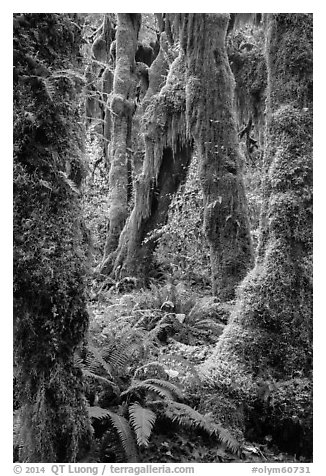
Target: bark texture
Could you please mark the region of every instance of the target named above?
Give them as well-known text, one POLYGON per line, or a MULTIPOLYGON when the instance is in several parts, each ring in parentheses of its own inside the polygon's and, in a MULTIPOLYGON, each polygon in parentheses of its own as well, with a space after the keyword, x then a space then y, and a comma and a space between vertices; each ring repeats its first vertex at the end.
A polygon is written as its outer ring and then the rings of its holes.
MULTIPOLYGON (((105 14, 100 31, 92 46, 92 58, 93 60, 86 70, 85 75, 86 80, 85 93, 86 98, 85 101, 86 125, 90 126, 92 122, 99 122, 101 126, 97 128, 103 131, 104 125, 106 99, 105 95, 109 85, 110 78, 107 67, 111 60, 110 53, 110 48, 115 36, 115 31, 111 24, 108 14, 105 14)), ((112 88, 112 83, 111 86, 110 92, 112 88)))
POLYGON ((110 168, 110 149, 112 126, 112 116, 110 108, 110 95, 113 89, 114 74, 111 70, 111 66, 107 66, 103 74, 102 81, 102 95, 104 106, 104 115, 103 138, 104 143, 103 148, 103 152, 107 167, 110 168))
POLYGON ((137 81, 135 70, 135 55, 137 47, 137 42, 141 19, 141 14, 118 14, 118 22, 116 40, 116 65, 110 106, 112 114, 112 135, 110 148, 111 152, 111 164, 109 178, 109 193, 108 228, 102 267, 103 272, 110 258, 111 253, 116 250, 121 232, 128 216, 128 202, 130 198, 131 139, 132 118, 135 111, 135 100, 137 81))
POLYGON ((15 403, 20 419, 20 434, 16 442, 21 448, 20 460, 29 463, 75 462, 84 455, 90 445, 91 431, 84 394, 81 371, 74 365, 74 354, 83 341, 88 325, 84 288, 86 250, 83 244, 81 222, 81 212, 77 197, 82 175, 83 143, 81 139, 85 133, 79 122, 79 99, 76 95, 77 84, 62 72, 71 68, 71 61, 76 66, 81 40, 77 15, 59 14, 26 14, 14 16, 14 287, 14 349, 15 403))
POLYGON ((149 71, 149 86, 143 102, 144 114, 145 159, 143 171, 136 186, 136 200, 135 207, 121 237, 114 267, 115 273, 140 276, 150 269, 151 258, 158 236, 143 241, 148 234, 165 224, 172 196, 186 177, 194 140, 199 157, 201 178, 205 199, 205 231, 211 247, 213 293, 224 299, 233 297, 235 288, 244 277, 252 262, 252 252, 244 189, 241 176, 240 159, 235 121, 233 113, 233 95, 234 81, 228 62, 225 46, 226 29, 228 21, 228 15, 172 14, 165 18, 170 37, 173 31, 177 38, 181 35, 181 47, 177 59, 169 45, 166 32, 162 32, 160 52, 149 71), (168 69, 166 84, 161 87, 168 69))
POLYGON ((225 42, 226 32, 229 18, 227 14, 189 14, 184 16, 182 39, 181 44, 186 53, 187 82, 186 86, 187 116, 188 132, 194 139, 199 158, 199 171, 204 197, 204 227, 211 251, 212 287, 213 294, 218 296, 223 300, 233 298, 236 287, 253 264, 253 257, 245 193, 242 178, 241 163, 234 111, 234 79, 228 61, 225 42))
POLYGON ((312 449, 312 201, 312 14, 269 14, 267 18, 267 42, 266 46, 268 74, 267 111, 264 200, 261 220, 260 247, 255 267, 248 275, 241 286, 235 311, 212 356, 202 368, 207 380, 211 382, 216 396, 215 404, 217 413, 232 415, 234 424, 250 430, 255 439, 271 433, 275 442, 290 452, 311 456, 312 449))
MULTIPOLYGON (((180 184, 186 179, 187 169, 191 158, 192 144, 186 134, 184 77, 185 73, 184 54, 180 53, 171 66, 165 85, 160 89, 163 79, 163 73, 167 71, 168 61, 163 51, 159 53, 150 70, 149 77, 150 82, 145 101, 147 105, 143 120, 145 147, 145 156, 142 174, 136 182, 135 206, 121 236, 114 267, 116 275, 136 276, 142 280, 148 279, 152 261, 152 254, 157 242, 157 236, 152 236, 145 242, 143 241, 148 233, 159 228, 166 223, 169 205, 180 184)), ((161 46, 165 41, 165 34, 161 35, 161 46)))

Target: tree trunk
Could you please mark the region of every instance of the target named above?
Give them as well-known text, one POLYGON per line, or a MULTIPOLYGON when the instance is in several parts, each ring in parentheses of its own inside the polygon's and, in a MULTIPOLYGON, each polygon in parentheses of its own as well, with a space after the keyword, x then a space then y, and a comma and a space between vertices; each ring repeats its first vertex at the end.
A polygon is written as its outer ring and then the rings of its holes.
POLYGON ((234 110, 234 79, 229 65, 225 43, 226 32, 229 18, 227 14, 187 14, 184 18, 182 45, 186 52, 187 83, 186 87, 188 128, 194 139, 199 156, 199 170, 204 198, 204 227, 211 251, 212 287, 213 294, 219 296, 221 300, 233 298, 236 287, 245 276, 253 263, 253 258, 246 199, 242 177, 241 162, 234 110))
POLYGON ((81 226, 81 212, 77 198, 82 175, 82 138, 85 132, 78 122, 78 99, 75 95, 76 91, 70 76, 64 77, 62 72, 77 63, 81 41, 77 15, 55 14, 27 14, 14 16, 15 79, 14 84, 14 324, 14 357, 17 400, 15 406, 19 412, 21 422, 19 440, 22 446, 21 460, 29 463, 62 462, 76 462, 90 447, 91 430, 84 397, 81 371, 74 364, 74 353, 84 339, 88 324, 84 292, 84 263, 86 250, 83 242, 81 226))
POLYGON ((111 66, 107 66, 103 74, 102 81, 102 93, 103 101, 105 105, 104 110, 103 140, 103 153, 107 168, 109 169, 110 165, 110 150, 109 146, 111 141, 112 123, 112 117, 110 109, 110 95, 112 91, 113 87, 114 76, 111 70, 111 66))
MULTIPOLYGON (((162 74, 149 75, 150 83, 144 102, 147 106, 145 117, 145 159, 143 173, 137 185, 136 204, 126 228, 122 234, 114 267, 116 274, 141 276, 148 273, 152 254, 157 242, 157 234, 143 242, 145 236, 166 223, 169 203, 179 184, 185 180, 194 138, 200 156, 201 168, 201 177, 205 198, 205 229, 211 247, 213 292, 223 299, 233 297, 235 287, 244 276, 252 262, 252 254, 249 227, 246 210, 246 200, 241 175, 238 141, 233 110, 233 78, 229 67, 224 43, 228 19, 227 15, 170 15, 168 20, 176 32, 183 31, 182 49, 170 69, 166 84, 158 95, 162 74), (215 33, 220 29, 220 36, 215 33), (185 79, 187 82, 185 96, 185 79), (165 172, 170 169, 170 175, 165 172)), ((172 52, 166 48, 166 34, 162 32, 160 53, 152 67, 172 62, 172 52), (160 57, 165 59, 159 63, 160 57)))
POLYGON ((255 437, 272 434, 276 443, 297 454, 311 455, 312 435, 312 396, 311 392, 312 354, 312 14, 269 14, 267 18, 267 46, 268 90, 265 168, 266 172, 263 209, 260 228, 260 248, 255 267, 242 284, 235 311, 212 356, 204 365, 202 371, 214 381, 216 395, 216 411, 229 412, 239 407, 236 401, 242 401, 242 422, 252 425, 255 420, 255 437), (223 392, 232 396, 227 405, 220 396, 223 392), (232 388, 227 382, 228 377, 232 378, 232 388), (295 414, 300 420, 294 421, 295 414))
MULTIPOLYGON (((186 133, 185 113, 184 66, 184 58, 182 51, 171 66, 165 86, 158 92, 162 82, 162 71, 166 71, 167 63, 163 52, 158 55, 149 73, 150 82, 147 94, 144 100, 148 105, 144 115, 145 156, 142 174, 136 184, 135 206, 121 236, 114 267, 117 276, 136 276, 142 280, 148 278, 151 267, 152 257, 157 241, 157 235, 147 236, 151 232, 157 230, 166 223, 170 203, 180 184, 185 181, 192 151, 192 144, 186 133), (149 238, 144 242, 145 237, 149 238)), ((165 34, 161 35, 161 44, 166 41, 165 34)))
POLYGON ((109 197, 108 226, 102 268, 104 272, 109 256, 116 250, 121 232, 128 216, 128 202, 130 198, 131 134, 132 120, 135 110, 136 83, 137 79, 135 73, 135 56, 141 20, 141 14, 118 14, 118 23, 116 39, 116 65, 111 102, 112 119, 113 125, 111 143, 111 164, 109 178, 109 197))

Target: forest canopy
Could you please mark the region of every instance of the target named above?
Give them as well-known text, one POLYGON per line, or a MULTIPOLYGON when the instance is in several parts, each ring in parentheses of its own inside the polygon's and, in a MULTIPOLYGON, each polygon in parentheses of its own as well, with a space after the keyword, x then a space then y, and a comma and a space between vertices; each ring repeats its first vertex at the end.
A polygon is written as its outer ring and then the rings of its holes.
POLYGON ((313 15, 304 13, 159 13, 108 13, 102 14, 14 13, 13 22, 14 321, 14 461, 30 463, 105 462, 221 463, 226 462, 312 462, 312 239, 313 15))

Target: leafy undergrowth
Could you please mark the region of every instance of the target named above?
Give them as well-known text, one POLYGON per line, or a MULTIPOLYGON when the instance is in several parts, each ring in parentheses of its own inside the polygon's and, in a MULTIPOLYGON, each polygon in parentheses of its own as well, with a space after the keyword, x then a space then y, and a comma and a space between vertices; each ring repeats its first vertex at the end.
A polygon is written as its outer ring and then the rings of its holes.
POLYGON ((196 367, 204 362, 212 353, 234 306, 234 302, 220 303, 215 299, 188 291, 184 283, 176 285, 169 283, 146 290, 133 290, 133 281, 128 279, 116 284, 108 280, 93 290, 92 299, 89 303, 90 327, 87 349, 82 351, 77 361, 85 375, 90 414, 94 428, 94 448, 87 461, 110 462, 165 462, 169 463, 210 462, 297 462, 294 456, 279 452, 266 437, 266 445, 237 440, 209 413, 201 414, 196 410, 200 398, 194 391, 201 383, 196 367))
POLYGON ((268 445, 261 445, 244 442, 241 457, 235 455, 228 451, 221 445, 216 446, 216 442, 211 442, 209 439, 197 434, 189 434, 189 432, 178 432, 177 434, 167 435, 162 434, 154 435, 148 447, 141 452, 141 462, 158 463, 226 463, 259 463, 266 462, 273 463, 294 462, 299 461, 291 455, 281 452, 275 447, 270 448, 268 445))

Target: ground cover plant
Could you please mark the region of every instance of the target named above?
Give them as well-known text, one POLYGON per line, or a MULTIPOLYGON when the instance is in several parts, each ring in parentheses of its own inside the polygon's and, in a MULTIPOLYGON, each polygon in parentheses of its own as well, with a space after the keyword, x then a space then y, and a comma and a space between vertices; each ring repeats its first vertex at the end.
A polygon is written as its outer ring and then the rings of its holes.
POLYGON ((311 462, 312 450, 312 14, 200 14, 111 14, 14 14, 14 462, 157 463, 311 462))

